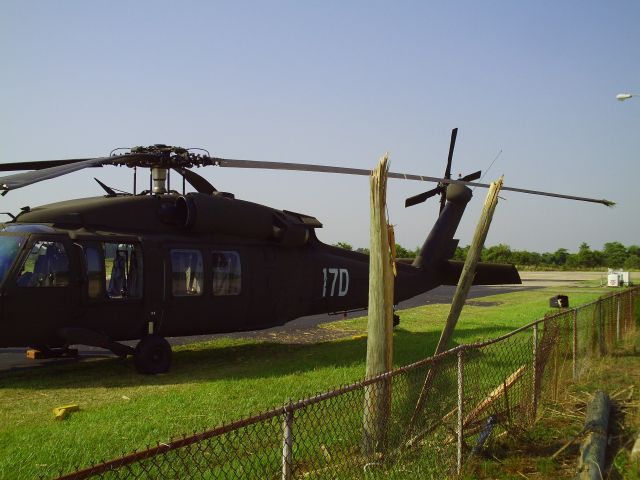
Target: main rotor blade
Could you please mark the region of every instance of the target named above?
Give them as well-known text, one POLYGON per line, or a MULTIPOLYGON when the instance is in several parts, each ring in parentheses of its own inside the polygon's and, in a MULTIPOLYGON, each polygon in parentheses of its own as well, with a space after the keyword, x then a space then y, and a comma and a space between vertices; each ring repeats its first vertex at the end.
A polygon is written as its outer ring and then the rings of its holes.
POLYGON ((210 195, 217 191, 215 187, 207 180, 203 177, 196 173, 186 168, 173 169, 184 177, 187 182, 200 193, 204 193, 210 195))
POLYGON ((410 197, 405 200, 405 208, 418 204, 423 202, 429 198, 442 192, 443 188, 441 187, 436 187, 436 188, 420 194, 410 197))
POLYGON ((67 164, 79 162, 92 159, 86 158, 84 159, 51 160, 41 161, 17 162, 0 164, 0 171, 14 171, 35 170, 39 170, 67 164))
MULTIPOLYGON (((94 167, 100 167, 107 164, 125 164, 131 160, 147 158, 151 158, 155 156, 143 152, 139 154, 134 153, 125 155, 93 158, 53 161, 48 162, 60 162, 54 166, 23 173, 0 177, 0 189, 5 194, 9 191, 48 179, 54 178, 87 168, 94 167)), ((40 163, 38 162, 25 162, 12 165, 23 165, 31 163, 40 163)))
MULTIPOLYGON (((280 162, 273 162, 216 158, 218 157, 209 157, 213 165, 224 167, 280 170, 301 171, 331 173, 335 173, 368 176, 371 176, 371 171, 364 169, 307 164, 280 162)), ((472 182, 411 174, 388 172, 388 178, 451 184, 459 184, 484 188, 489 188, 490 184, 472 182)), ((500 190, 567 199, 602 204, 608 206, 612 206, 616 203, 605 199, 597 199, 539 191, 503 186, 500 190)))

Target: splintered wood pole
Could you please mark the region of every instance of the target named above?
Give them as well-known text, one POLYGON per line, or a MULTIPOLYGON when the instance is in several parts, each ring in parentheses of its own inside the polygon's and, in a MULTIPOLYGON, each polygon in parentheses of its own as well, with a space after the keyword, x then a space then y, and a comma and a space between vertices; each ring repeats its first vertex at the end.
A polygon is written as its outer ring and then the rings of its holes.
MULTIPOLYGON (((465 261, 451 305, 450 311, 437 346, 434 355, 440 354, 447 349, 468 294, 469 290, 473 283, 477 265, 480 260, 482 250, 498 201, 498 196, 503 183, 503 175, 497 181, 492 183, 488 192, 480 219, 476 228, 472 242, 465 261)), ((411 420, 409 426, 409 436, 410 436, 418 416, 421 412, 436 375, 438 368, 434 366, 427 374, 411 420)))
MULTIPOLYGON (((388 154, 380 159, 378 166, 372 173, 370 180, 371 193, 370 202, 371 207, 369 289, 367 354, 366 359, 366 377, 370 378, 390 370, 392 365, 393 325, 393 304, 394 276, 388 236, 388 226, 386 212, 386 190, 388 167, 388 154)), ((383 454, 386 443, 386 432, 390 410, 391 384, 389 379, 369 385, 365 390, 363 450, 366 455, 383 454)))

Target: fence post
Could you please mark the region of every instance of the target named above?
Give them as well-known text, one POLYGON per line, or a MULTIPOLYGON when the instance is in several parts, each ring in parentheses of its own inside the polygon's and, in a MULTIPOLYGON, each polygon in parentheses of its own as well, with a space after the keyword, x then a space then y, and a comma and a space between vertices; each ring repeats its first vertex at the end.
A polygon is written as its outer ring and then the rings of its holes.
POLYGON ((532 407, 532 421, 536 421, 535 420, 537 413, 537 407, 538 395, 537 396, 538 373, 538 323, 535 323, 533 327, 533 371, 532 378, 533 384, 532 407))
POLYGON ((602 358, 606 353, 605 341, 604 334, 605 336, 605 331, 603 317, 603 301, 599 299, 598 304, 598 338, 599 354, 602 358))
POLYGON ((578 331, 577 333, 578 324, 577 320, 578 314, 578 310, 576 307, 573 314, 573 329, 572 353, 572 364, 573 380, 577 381, 578 377, 577 366, 577 360, 578 338, 578 331))
POLYGON ((294 413, 291 400, 285 408, 285 412, 283 424, 283 438, 282 461, 282 480, 289 480, 292 478, 293 468, 292 452, 293 448, 293 429, 294 413))
POLYGON ((633 290, 629 290, 627 294, 629 306, 629 313, 628 320, 629 324, 628 331, 630 331, 634 329, 636 324, 636 320, 633 314, 633 290))
POLYGON ((620 342, 620 320, 621 300, 621 296, 617 294, 616 298, 617 302, 616 325, 616 342, 620 342))
POLYGON ((463 357, 464 351, 460 350, 458 353, 458 367, 457 371, 458 393, 458 413, 457 440, 457 474, 460 475, 462 470, 463 426, 464 418, 463 406, 464 388, 464 372, 463 357))

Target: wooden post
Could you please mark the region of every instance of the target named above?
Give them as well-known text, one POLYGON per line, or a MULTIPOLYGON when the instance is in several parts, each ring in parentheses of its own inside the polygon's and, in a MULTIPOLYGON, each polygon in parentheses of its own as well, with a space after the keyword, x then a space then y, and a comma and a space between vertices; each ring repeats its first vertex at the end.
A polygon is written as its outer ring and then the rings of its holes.
POLYGON ((617 295, 616 298, 617 309, 616 320, 616 342, 620 342, 620 318, 621 300, 620 295, 617 295))
MULTIPOLYGON (((480 218, 475 231, 474 236, 463 267, 461 274, 451 305, 450 311, 437 346, 434 355, 440 354, 447 349, 474 278, 477 264, 480 260, 482 250, 498 201, 498 195, 503 183, 503 175, 497 181, 492 183, 489 189, 480 218)), ((413 415, 409 423, 408 436, 410 436, 416 420, 423 407, 427 396, 435 378, 437 371, 436 367, 432 367, 427 374, 413 415)))
POLYGON ((457 437, 457 474, 460 475, 462 470, 463 437, 463 433, 464 413, 463 409, 464 399, 464 377, 463 368, 464 370, 463 359, 464 351, 460 350, 458 353, 458 367, 457 371, 458 391, 458 414, 457 437))
POLYGON ((598 311, 598 320, 597 324, 598 328, 598 336, 599 354, 601 358, 606 354, 605 339, 604 337, 605 333, 604 323, 603 316, 603 301, 599 300, 597 305, 598 311))
MULTIPOLYGON (((368 328, 366 370, 366 377, 369 378, 389 371, 392 367, 393 323, 393 297, 394 283, 393 268, 388 239, 388 224, 386 214, 386 190, 388 167, 388 156, 386 155, 380 159, 377 169, 373 171, 370 179, 371 193, 371 227, 368 318, 368 328)), ((387 424, 390 411, 391 383, 390 379, 369 385, 365 391, 364 414, 364 440, 363 451, 369 455, 385 452, 387 424)))
POLYGON ((577 381, 578 377, 577 362, 578 338, 578 325, 577 318, 578 314, 578 310, 576 307, 573 314, 573 329, 572 334, 573 332, 572 353, 572 366, 573 380, 577 381))
POLYGON ((533 345, 532 352, 533 356, 532 363, 533 368, 532 379, 532 414, 531 423, 535 422, 537 414, 538 394, 539 375, 538 368, 538 353, 539 331, 538 323, 533 325, 532 340, 533 345))

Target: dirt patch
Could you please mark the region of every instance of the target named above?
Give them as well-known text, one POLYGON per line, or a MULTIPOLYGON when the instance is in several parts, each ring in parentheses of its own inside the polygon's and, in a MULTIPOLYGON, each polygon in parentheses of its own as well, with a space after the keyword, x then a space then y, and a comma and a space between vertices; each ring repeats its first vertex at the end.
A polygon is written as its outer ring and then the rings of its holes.
POLYGON ((251 337, 254 339, 264 340, 276 343, 291 344, 311 344, 331 341, 336 339, 352 337, 359 332, 325 328, 319 327, 305 328, 277 331, 279 332, 263 332, 251 337))
POLYGON ((470 300, 472 301, 467 301, 466 300, 465 305, 471 306, 484 307, 489 307, 501 305, 504 302, 490 302, 476 301, 470 300))

